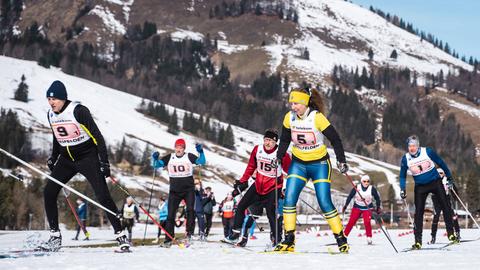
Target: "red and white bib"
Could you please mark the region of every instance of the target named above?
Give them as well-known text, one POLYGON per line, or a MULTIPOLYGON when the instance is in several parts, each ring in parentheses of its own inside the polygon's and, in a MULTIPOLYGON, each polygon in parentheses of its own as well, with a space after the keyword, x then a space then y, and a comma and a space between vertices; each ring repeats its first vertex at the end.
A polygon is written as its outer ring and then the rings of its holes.
POLYGON ((176 178, 181 178, 193 176, 193 165, 189 159, 188 157, 188 153, 185 153, 182 157, 178 157, 173 153, 170 158, 169 162, 168 163, 168 169, 169 177, 176 178))
POLYGON ((64 111, 58 114, 53 112, 50 108, 48 113, 49 117, 49 121, 55 137, 59 144, 64 147, 73 146, 78 145, 87 141, 91 139, 80 123, 76 120, 74 114, 74 109, 81 103, 75 102, 71 102, 64 111))
POLYGON ((223 213, 223 217, 226 218, 232 218, 234 215, 234 201, 232 200, 230 201, 225 201, 222 208, 223 213))
POLYGON ((269 153, 265 152, 263 145, 258 145, 257 148, 256 158, 257 162, 257 173, 259 173, 267 177, 274 178, 278 177, 282 175, 282 168, 280 167, 274 168, 274 163, 276 159, 276 155, 278 149, 269 154, 269 153))
POLYGON ((360 206, 365 206, 367 206, 366 207, 372 203, 373 194, 372 196, 372 187, 370 184, 368 187, 365 191, 362 189, 362 185, 358 183, 357 188, 357 192, 355 195, 355 203, 360 206), (367 204, 368 205, 365 205, 364 200, 363 202, 362 198, 366 200, 365 201, 367 204))

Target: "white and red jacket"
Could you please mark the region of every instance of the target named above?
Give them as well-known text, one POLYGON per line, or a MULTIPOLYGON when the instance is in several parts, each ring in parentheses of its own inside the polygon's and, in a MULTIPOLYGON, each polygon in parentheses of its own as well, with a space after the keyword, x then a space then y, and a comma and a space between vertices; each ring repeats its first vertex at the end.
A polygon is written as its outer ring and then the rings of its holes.
POLYGON ((273 164, 275 163, 278 146, 277 145, 272 149, 268 151, 263 145, 256 145, 253 149, 246 169, 240 181, 242 183, 248 182, 248 179, 256 172, 255 186, 256 190, 259 195, 264 195, 275 189, 275 182, 277 177, 277 188, 282 188, 283 184, 283 180, 282 169, 287 172, 291 162, 290 156, 286 153, 282 160, 282 168, 274 168, 273 164))

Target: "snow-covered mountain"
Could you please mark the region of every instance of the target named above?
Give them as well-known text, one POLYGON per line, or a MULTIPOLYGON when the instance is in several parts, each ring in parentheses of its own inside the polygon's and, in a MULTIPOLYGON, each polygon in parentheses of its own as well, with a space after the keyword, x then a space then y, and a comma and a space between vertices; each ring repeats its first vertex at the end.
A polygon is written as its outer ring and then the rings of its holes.
MULTIPOLYGON (((48 69, 38 66, 36 62, 22 60, 0 56, 0 107, 16 111, 23 125, 32 128, 31 137, 34 151, 48 154, 51 148, 51 132, 48 126, 46 114, 49 107, 45 97, 46 90, 53 80, 60 80, 65 83, 69 95, 69 99, 82 102, 90 109, 109 146, 114 147, 125 137, 129 143, 135 143, 138 155, 141 155, 147 143, 158 150, 163 154, 173 149, 173 144, 177 137, 185 138, 187 142, 187 150, 194 151, 194 142, 204 143, 207 160, 207 166, 202 169, 202 176, 207 184, 212 185, 217 194, 223 196, 232 189, 226 179, 237 179, 243 174, 250 151, 254 145, 262 142, 262 135, 234 126, 236 152, 182 132, 178 137, 168 133, 166 126, 155 121, 136 110, 141 102, 141 98, 97 84, 87 80, 68 75, 57 69, 48 69), (29 103, 16 101, 12 97, 15 90, 23 73, 26 78, 26 82, 29 86, 29 103)), ((353 175, 368 172, 384 174, 381 184, 386 180, 399 192, 397 182, 398 167, 379 161, 348 153, 347 158, 352 167, 353 175)), ((151 184, 151 177, 132 175, 123 172, 119 169, 114 169, 120 179, 127 187, 141 189, 149 189, 151 184)), ((157 181, 157 189, 167 191, 168 183, 157 181)), ((183 110, 177 109, 180 125, 184 114, 183 110)), ((333 163, 335 163, 334 152, 330 151, 333 163)), ((167 180, 166 171, 161 174, 167 180)), ((173 110, 173 106, 168 109, 173 110)))
MULTIPOLYGON (((223 19, 211 18, 211 10, 225 1, 215 0, 192 1, 188 0, 171 1, 167 0, 148 1, 120 0, 109 0, 107 1, 89 1, 86 5, 81 4, 65 7, 68 12, 63 17, 64 9, 49 9, 50 1, 37 1, 26 4, 18 22, 14 27, 15 33, 20 34, 35 21, 39 23, 43 32, 53 41, 65 42, 65 29, 75 24, 84 26, 82 31, 71 40, 78 42, 88 42, 101 48, 104 53, 99 55, 102 59, 113 60, 115 43, 124 36, 133 25, 142 25, 146 21, 157 23, 157 34, 170 35, 175 39, 190 38, 200 40, 207 36, 218 41, 217 63, 225 62, 232 72, 232 76, 250 81, 252 76, 256 76, 263 70, 274 72, 280 71, 291 76, 292 81, 300 82, 304 80, 317 84, 324 82, 324 75, 330 73, 334 65, 343 65, 351 68, 364 67, 370 69, 376 66, 407 67, 420 73, 436 73, 442 70, 446 73, 461 68, 472 71, 471 66, 435 47, 427 41, 396 26, 368 9, 344 0, 303 0, 257 1, 261 7, 274 9, 293 10, 298 14, 298 21, 284 20, 266 13, 257 17, 252 13, 247 13, 240 16, 227 16, 223 19), (371 48, 374 53, 373 61, 369 61, 368 52, 371 48), (306 48, 309 52, 309 60, 301 57, 306 48), (397 59, 389 58, 394 48, 398 55, 397 59)), ((231 0, 227 4, 235 3, 238 7, 240 1, 231 0)))

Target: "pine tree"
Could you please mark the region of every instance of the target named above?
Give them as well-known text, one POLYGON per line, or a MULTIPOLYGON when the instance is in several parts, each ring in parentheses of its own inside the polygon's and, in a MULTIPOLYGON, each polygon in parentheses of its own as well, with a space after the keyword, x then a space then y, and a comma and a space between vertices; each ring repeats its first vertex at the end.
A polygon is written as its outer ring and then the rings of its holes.
POLYGON ((177 135, 179 134, 178 118, 177 116, 176 109, 175 109, 171 117, 168 125, 168 129, 167 131, 172 134, 177 135))
POLYGON ((370 48, 368 52, 368 56, 370 61, 372 61, 374 57, 374 53, 372 49, 370 48))
POLYGON ((390 57, 390 58, 395 59, 397 59, 398 55, 396 50, 394 49, 391 54, 390 57))
POLYGON ((227 129, 226 129, 223 142, 223 146, 230 149, 235 149, 235 145, 234 147, 235 142, 233 130, 231 126, 232 125, 228 125, 227 129))
POLYGON ((24 102, 28 102, 28 86, 25 82, 26 79, 24 74, 23 76, 22 74, 21 81, 18 86, 18 87, 15 91, 14 95, 14 99, 20 101, 24 102))

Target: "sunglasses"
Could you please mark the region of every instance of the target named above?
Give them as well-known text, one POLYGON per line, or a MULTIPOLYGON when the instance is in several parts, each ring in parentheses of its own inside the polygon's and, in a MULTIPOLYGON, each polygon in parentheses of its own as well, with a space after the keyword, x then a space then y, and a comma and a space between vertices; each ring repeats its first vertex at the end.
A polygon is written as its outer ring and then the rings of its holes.
POLYGON ((371 181, 362 181, 362 183, 369 183, 371 181))

